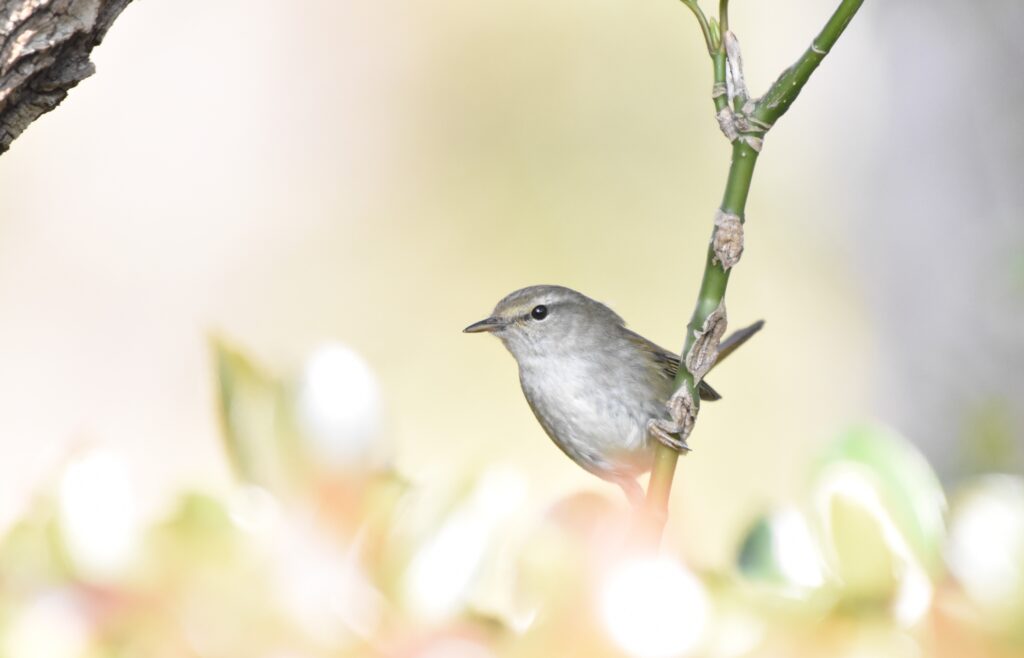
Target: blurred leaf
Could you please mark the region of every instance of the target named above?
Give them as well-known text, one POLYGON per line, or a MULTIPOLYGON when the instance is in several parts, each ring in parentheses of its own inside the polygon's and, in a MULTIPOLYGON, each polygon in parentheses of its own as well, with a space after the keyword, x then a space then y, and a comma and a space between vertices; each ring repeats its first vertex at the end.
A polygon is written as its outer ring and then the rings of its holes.
POLYGON ((885 535, 884 522, 866 505, 851 497, 832 496, 828 513, 830 536, 835 562, 836 573, 844 586, 844 598, 859 603, 880 604, 890 600, 897 588, 897 558, 885 535))
MULTIPOLYGON (((761 516, 750 526, 737 556, 737 570, 742 578, 733 580, 728 587, 720 588, 722 596, 736 606, 735 614, 742 619, 754 610, 780 623, 815 623, 835 607, 839 589, 826 578, 826 567, 821 547, 805 515, 794 507, 781 507, 761 516)), ((743 627, 750 631, 750 623, 742 623, 743 627)), ((716 615, 722 601, 716 601, 716 615)), ((723 643, 730 644, 723 634, 723 643)))
POLYGON ((737 562, 741 573, 755 580, 766 580, 777 582, 781 580, 782 576, 775 559, 772 543, 772 530, 769 516, 762 516, 751 525, 741 545, 737 562))
POLYGON ((48 510, 37 510, 35 514, 18 522, 8 530, 0 545, 0 596, 29 591, 46 584, 63 581, 70 577, 69 563, 60 546, 60 538, 52 512, 48 510))
POLYGON ((173 513, 166 521, 151 530, 149 546, 155 569, 166 570, 175 565, 184 572, 197 568, 201 564, 218 564, 232 560, 239 549, 242 538, 221 502, 206 494, 191 492, 181 496, 173 513))
POLYGON ((824 553, 840 586, 840 605, 848 609, 885 609, 897 623, 908 628, 917 624, 930 609, 934 592, 933 580, 941 567, 941 547, 944 537, 945 498, 938 481, 925 460, 910 444, 890 431, 872 426, 857 426, 842 435, 829 448, 815 470, 812 496, 818 516, 824 553))
POLYGON ((277 493, 287 493, 301 480, 302 462, 285 401, 284 387, 279 380, 256 366, 243 354, 220 339, 212 339, 218 381, 219 409, 223 436, 229 457, 236 471, 244 480, 264 487, 277 493))
POLYGON ((816 543, 805 517, 798 510, 786 507, 775 510, 757 519, 748 531, 739 551, 738 562, 739 571, 749 580, 799 590, 815 589, 824 583, 823 566, 819 547, 816 543))
MULTIPOLYGON (((941 484, 925 458, 910 442, 888 429, 871 425, 859 425, 849 429, 830 445, 814 471, 818 480, 837 467, 854 466, 878 495, 885 510, 891 515, 896 527, 905 538, 919 561, 933 576, 941 567, 941 546, 945 533, 944 515, 946 510, 946 500, 941 484)), ((848 510, 837 508, 852 524, 861 525, 864 521, 848 510)))

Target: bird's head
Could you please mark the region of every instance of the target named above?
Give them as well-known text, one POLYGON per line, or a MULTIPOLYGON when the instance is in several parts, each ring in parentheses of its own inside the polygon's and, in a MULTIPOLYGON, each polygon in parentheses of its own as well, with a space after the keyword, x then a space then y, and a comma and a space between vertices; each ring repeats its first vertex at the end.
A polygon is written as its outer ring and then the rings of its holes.
POLYGON ((569 288, 549 285, 539 285, 521 289, 511 293, 498 302, 490 316, 465 328, 464 333, 490 332, 499 337, 516 359, 520 361, 525 358, 552 356, 590 348, 620 331, 624 324, 622 318, 605 305, 569 288))

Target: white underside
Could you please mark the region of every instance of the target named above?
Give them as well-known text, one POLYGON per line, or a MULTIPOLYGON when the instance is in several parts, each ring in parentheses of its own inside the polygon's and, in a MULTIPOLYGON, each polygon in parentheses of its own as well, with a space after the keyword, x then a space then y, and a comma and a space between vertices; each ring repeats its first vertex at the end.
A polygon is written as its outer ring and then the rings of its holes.
POLYGON ((646 428, 648 419, 665 414, 655 392, 642 382, 642 373, 627 365, 612 369, 599 370, 591 361, 583 359, 560 359, 548 357, 524 360, 520 365, 520 377, 524 392, 534 412, 554 442, 577 463, 588 470, 602 476, 623 475, 636 475, 649 469, 652 451, 646 428))

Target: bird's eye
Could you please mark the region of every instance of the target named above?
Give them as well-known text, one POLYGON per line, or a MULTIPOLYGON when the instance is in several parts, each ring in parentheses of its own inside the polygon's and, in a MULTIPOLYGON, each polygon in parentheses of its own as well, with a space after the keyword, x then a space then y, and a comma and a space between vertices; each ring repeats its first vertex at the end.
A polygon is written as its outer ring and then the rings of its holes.
POLYGON ((547 307, 544 305, 538 305, 532 309, 531 313, 531 317, 536 320, 542 320, 547 317, 548 311, 547 307))

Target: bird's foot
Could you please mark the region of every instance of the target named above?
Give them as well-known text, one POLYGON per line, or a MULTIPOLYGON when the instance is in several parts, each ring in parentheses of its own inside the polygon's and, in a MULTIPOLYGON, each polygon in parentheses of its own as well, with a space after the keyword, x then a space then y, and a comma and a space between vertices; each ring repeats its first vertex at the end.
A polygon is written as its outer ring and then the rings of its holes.
POLYGON ((662 444, 678 452, 685 453, 692 451, 686 441, 693 428, 696 417, 696 408, 688 388, 684 383, 672 396, 666 404, 671 420, 659 419, 652 419, 648 421, 648 431, 662 444))
POLYGON ((662 444, 678 452, 686 453, 691 450, 686 441, 678 436, 681 432, 680 426, 672 421, 657 419, 652 419, 648 421, 648 431, 662 444))

